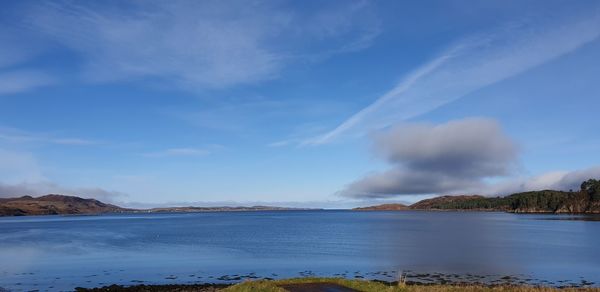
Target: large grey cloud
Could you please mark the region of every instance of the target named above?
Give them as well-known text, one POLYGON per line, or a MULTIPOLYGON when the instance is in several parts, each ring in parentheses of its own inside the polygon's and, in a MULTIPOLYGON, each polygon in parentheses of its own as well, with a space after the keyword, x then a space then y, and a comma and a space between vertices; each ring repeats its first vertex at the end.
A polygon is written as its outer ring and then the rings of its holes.
POLYGON ((376 153, 392 165, 390 170, 369 175, 350 184, 341 194, 350 197, 385 197, 399 195, 449 193, 466 190, 478 189, 484 186, 483 179, 508 175, 516 164, 518 151, 516 145, 502 130, 496 121, 482 117, 453 121, 440 125, 418 124, 406 124, 395 127, 388 131, 376 135, 374 139, 376 153))

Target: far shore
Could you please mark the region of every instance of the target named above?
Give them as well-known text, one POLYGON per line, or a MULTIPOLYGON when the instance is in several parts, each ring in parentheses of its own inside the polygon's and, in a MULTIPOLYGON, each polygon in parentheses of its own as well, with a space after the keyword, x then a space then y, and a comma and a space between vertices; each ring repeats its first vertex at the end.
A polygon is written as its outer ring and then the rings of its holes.
MULTIPOLYGON (((404 211, 408 210, 425 211, 465 211, 546 214, 600 214, 600 180, 591 179, 582 183, 580 191, 564 191, 548 190, 534 191, 512 194, 507 196, 489 197, 478 195, 448 195, 425 199, 409 205, 397 203, 392 203, 362 207, 351 209, 358 211, 404 211)), ((106 203, 93 199, 53 194, 36 197, 26 196, 10 198, 0 198, 0 216, 57 215, 116 213, 179 213, 212 212, 263 211, 324 210, 322 209, 296 208, 272 206, 226 206, 208 207, 186 206, 143 209, 126 208, 106 203)))

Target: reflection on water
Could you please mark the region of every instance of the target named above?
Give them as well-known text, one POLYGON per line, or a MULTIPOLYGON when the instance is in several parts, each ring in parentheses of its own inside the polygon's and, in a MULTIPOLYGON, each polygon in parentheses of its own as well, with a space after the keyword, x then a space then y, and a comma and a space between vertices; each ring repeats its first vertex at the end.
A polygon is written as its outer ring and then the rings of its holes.
POLYGON ((561 215, 545 216, 535 219, 542 220, 561 220, 580 221, 600 221, 600 214, 589 214, 573 215, 559 214, 561 215))
POLYGON ((499 213, 425 212, 275 211, 263 212, 81 216, 53 216, 0 218, 0 287, 16 290, 67 290, 79 286, 90 287, 110 284, 226 282, 246 279, 309 276, 333 276, 395 280, 400 272, 406 273, 411 281, 457 282, 538 283, 559 286, 600 282, 600 253, 597 248, 600 238, 600 223, 578 219, 590 216, 524 215, 499 213))

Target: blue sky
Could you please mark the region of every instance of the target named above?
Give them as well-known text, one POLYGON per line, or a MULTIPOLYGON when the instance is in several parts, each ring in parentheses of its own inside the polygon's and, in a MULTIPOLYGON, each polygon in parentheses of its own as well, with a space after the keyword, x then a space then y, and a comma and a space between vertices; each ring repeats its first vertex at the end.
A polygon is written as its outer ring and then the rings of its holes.
POLYGON ((283 205, 342 207, 382 201, 410 202, 428 196, 451 193, 479 193, 493 195, 538 188, 574 188, 583 178, 600 176, 597 151, 600 147, 600 4, 596 1, 432 1, 421 2, 371 1, 131 1, 76 2, 68 1, 18 1, 1 3, 0 22, 0 197, 55 192, 92 197, 133 206, 173 204, 277 203, 283 205))

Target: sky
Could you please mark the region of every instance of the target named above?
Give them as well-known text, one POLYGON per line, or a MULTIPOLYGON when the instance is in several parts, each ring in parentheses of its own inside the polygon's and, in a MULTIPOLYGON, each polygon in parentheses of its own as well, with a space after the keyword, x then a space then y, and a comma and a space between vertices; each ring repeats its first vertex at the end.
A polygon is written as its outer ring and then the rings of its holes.
POLYGON ((544 189, 577 189, 582 180, 600 177, 600 2, 592 1, 231 1, 4 1, 0 8, 0 197, 57 193, 87 197, 128 206, 267 204, 309 207, 343 208, 382 202, 414 202, 420 199, 449 194, 505 195, 522 191, 544 189))

